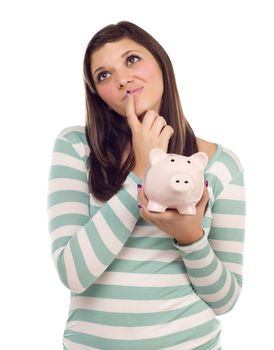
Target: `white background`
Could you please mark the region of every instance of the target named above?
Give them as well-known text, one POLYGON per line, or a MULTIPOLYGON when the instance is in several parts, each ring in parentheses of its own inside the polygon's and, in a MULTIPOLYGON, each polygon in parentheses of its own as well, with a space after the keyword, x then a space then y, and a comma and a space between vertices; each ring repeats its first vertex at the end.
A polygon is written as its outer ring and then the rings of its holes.
POLYGON ((103 26, 123 20, 134 22, 152 34, 167 51, 173 63, 184 111, 197 136, 231 149, 238 155, 246 171, 247 203, 247 227, 244 266, 244 287, 238 303, 230 313, 220 317, 223 325, 222 343, 225 350, 251 349, 257 350, 273 348, 273 303, 274 292, 273 287, 273 176, 270 170, 273 157, 272 134, 274 75, 273 65, 274 59, 273 46, 274 20, 273 1, 181 1, 72 1, 68 0, 26 1, 10 1, 0 2, 0 53, 1 181, 1 251, 0 255, 1 279, 0 317, 1 327, 1 349, 62 350, 62 334, 68 312, 69 292, 60 282, 51 260, 46 208, 49 167, 54 138, 64 127, 85 124, 84 95, 82 76, 82 62, 86 46, 91 37, 103 26))

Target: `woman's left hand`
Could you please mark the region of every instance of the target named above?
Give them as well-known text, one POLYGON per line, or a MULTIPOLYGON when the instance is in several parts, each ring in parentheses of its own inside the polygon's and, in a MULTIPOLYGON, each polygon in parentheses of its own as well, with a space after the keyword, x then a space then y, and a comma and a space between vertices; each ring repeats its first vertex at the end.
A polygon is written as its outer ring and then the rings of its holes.
POLYGON ((177 240, 179 244, 186 245, 190 244, 200 239, 203 235, 202 222, 204 214, 209 197, 207 188, 204 186, 203 194, 200 200, 196 206, 196 215, 186 215, 178 213, 177 209, 167 209, 164 213, 159 213, 151 212, 147 210, 148 199, 145 195, 143 188, 138 189, 138 204, 142 206, 140 209, 140 216, 145 220, 153 224, 163 231, 169 234, 177 240))

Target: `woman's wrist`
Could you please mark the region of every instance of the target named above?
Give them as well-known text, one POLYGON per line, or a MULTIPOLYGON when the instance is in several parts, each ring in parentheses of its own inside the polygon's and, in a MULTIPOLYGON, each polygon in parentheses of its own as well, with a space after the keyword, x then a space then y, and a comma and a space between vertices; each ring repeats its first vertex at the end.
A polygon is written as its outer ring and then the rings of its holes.
POLYGON ((180 238, 179 240, 178 240, 174 238, 174 243, 179 246, 187 246, 197 242, 198 241, 204 236, 204 231, 201 227, 201 229, 197 230, 197 232, 193 232, 191 236, 187 237, 180 238))

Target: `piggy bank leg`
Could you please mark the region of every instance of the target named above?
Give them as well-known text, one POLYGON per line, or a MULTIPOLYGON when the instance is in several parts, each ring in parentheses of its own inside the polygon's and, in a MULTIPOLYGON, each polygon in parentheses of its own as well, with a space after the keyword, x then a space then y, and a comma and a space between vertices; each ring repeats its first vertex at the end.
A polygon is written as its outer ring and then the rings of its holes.
POLYGON ((148 202, 147 208, 149 211, 158 212, 165 212, 165 211, 167 207, 157 203, 157 202, 150 200, 148 202))
POLYGON ((193 206, 186 206, 178 207, 177 209, 180 214, 189 215, 195 215, 196 213, 196 208, 193 204, 193 206))

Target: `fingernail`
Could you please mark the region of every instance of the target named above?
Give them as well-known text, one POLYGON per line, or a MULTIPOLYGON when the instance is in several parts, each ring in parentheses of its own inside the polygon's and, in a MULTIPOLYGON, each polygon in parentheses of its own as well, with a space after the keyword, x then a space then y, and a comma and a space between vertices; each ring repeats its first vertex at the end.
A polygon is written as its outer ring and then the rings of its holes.
POLYGON ((143 208, 142 205, 138 204, 138 208, 143 208))
POLYGON ((141 184, 137 184, 137 188, 140 189, 142 188, 142 185, 141 184))
POLYGON ((208 187, 208 180, 205 180, 205 186, 208 187))

